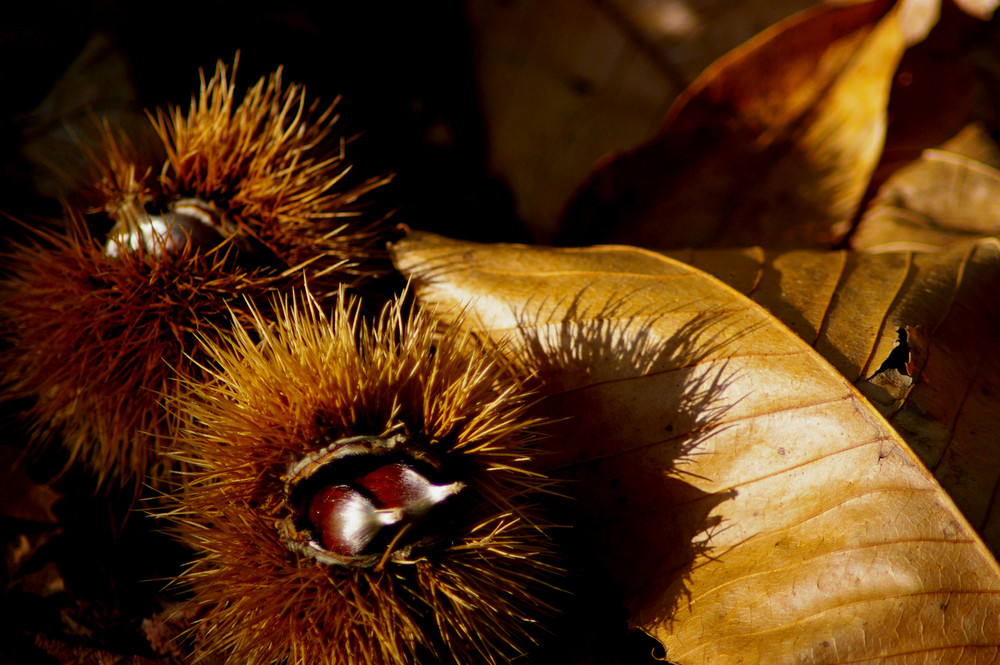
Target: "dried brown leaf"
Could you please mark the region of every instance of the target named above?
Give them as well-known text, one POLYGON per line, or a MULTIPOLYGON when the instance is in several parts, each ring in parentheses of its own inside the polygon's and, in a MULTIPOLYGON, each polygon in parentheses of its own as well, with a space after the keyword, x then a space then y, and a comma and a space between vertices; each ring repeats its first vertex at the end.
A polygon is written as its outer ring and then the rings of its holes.
POLYGON ((758 249, 675 253, 675 257, 715 275, 768 309, 820 353, 879 409, 930 469, 995 554, 1000 552, 1000 441, 994 433, 1000 430, 1000 359, 994 351, 1000 343, 1000 310, 993 295, 1000 276, 1000 244, 990 238, 937 253, 768 252, 758 249))
POLYGON ((675 663, 991 662, 1000 641, 1000 568, 958 509, 901 438, 843 376, 765 310, 705 273, 662 255, 620 246, 572 250, 477 245, 416 233, 395 246, 396 265, 414 280, 421 301, 437 307, 445 322, 467 307, 467 325, 492 338, 505 338, 537 367, 547 396, 540 406, 551 416, 567 416, 551 440, 550 471, 569 479, 596 551, 619 580, 633 623, 662 640, 668 659, 675 663))
POLYGON ((989 76, 983 74, 994 65, 987 64, 995 59, 988 46, 992 42, 980 21, 970 16, 948 1, 942 6, 940 20, 925 40, 906 51, 900 63, 893 81, 887 110, 888 124, 883 151, 868 188, 866 200, 898 169, 919 158, 923 150, 937 146, 955 135, 976 118, 991 122, 990 113, 983 111, 992 106, 986 99, 989 95, 989 76))
POLYGON ((850 242, 854 249, 871 252, 902 251, 932 251, 974 241, 981 236, 1000 236, 1000 149, 980 126, 972 125, 937 149, 926 150, 919 159, 894 174, 883 186, 865 213, 850 242))
POLYGON ((687 2, 649 2, 645 0, 540 0, 529 2, 507 2, 500 0, 471 0, 464 3, 475 49, 475 63, 487 138, 489 168, 509 183, 520 215, 539 239, 552 238, 560 208, 597 160, 609 152, 626 149, 652 136, 662 123, 665 110, 691 79, 715 58, 792 12, 814 4, 814 0, 764 0, 724 3, 703 0, 687 2))
POLYGON ((885 134, 888 96, 897 65, 906 47, 922 37, 936 18, 937 3, 921 0, 896 4, 880 1, 846 5, 821 5, 783 21, 718 60, 676 100, 660 133, 652 141, 619 157, 591 175, 566 206, 559 240, 574 244, 607 241, 662 248, 714 245, 765 244, 771 246, 830 247, 846 235, 880 155, 885 134))

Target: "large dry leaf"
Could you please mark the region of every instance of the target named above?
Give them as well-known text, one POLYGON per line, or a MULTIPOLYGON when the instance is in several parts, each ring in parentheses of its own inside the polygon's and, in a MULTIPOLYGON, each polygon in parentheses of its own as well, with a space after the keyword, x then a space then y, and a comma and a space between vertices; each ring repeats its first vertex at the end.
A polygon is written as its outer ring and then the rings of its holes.
POLYGON ((787 15, 814 4, 816 0, 744 0, 735 4, 707 0, 537 0, 513 2, 502 0, 467 0, 464 4, 474 46, 476 71, 487 137, 489 169, 509 182, 519 215, 539 240, 551 239, 561 206, 599 158, 612 151, 621 151, 648 139, 657 131, 671 102, 702 69, 720 55, 787 15))
POLYGON ((1000 280, 1000 245, 993 239, 984 239, 935 254, 906 252, 871 254, 808 251, 770 252, 759 249, 676 252, 673 256, 718 277, 762 305, 818 351, 876 406, 932 471, 994 553, 1000 553, 1000 358, 995 350, 1000 344, 1000 306, 993 295, 1000 280))
POLYGON ((620 582, 632 622, 663 641, 668 659, 676 663, 993 662, 1000 646, 1000 568, 953 503, 893 429, 837 371, 765 310, 708 275, 660 254, 620 247, 572 250, 476 245, 415 233, 394 247, 397 266, 414 280, 420 300, 436 307, 446 321, 465 307, 466 324, 495 339, 505 338, 538 368, 546 395, 540 406, 548 416, 564 417, 551 438, 546 470, 570 481, 595 549, 620 582))
POLYGON ((990 52, 991 39, 983 37, 983 23, 948 1, 942 6, 940 20, 925 40, 905 52, 894 79, 887 110, 888 123, 884 148, 869 185, 867 198, 894 172, 919 157, 923 150, 936 146, 947 140, 976 119, 991 114, 983 111, 994 106, 985 99, 991 86, 984 72, 995 66, 996 57, 990 52))
POLYGON ((749 245, 830 247, 847 233, 883 148, 889 91, 898 63, 906 47, 921 38, 935 19, 936 3, 920 0, 896 4, 878 0, 862 4, 818 6, 780 23, 718 60, 676 101, 658 137, 596 171, 566 206, 559 242, 578 244, 606 241, 661 248, 713 245, 749 245))
POLYGON ((897 251, 901 250, 930 251, 968 242, 981 236, 1000 236, 1000 149, 980 126, 972 125, 939 148, 925 151, 920 158, 896 173, 885 183, 865 213, 850 242, 854 249, 871 252, 897 251))

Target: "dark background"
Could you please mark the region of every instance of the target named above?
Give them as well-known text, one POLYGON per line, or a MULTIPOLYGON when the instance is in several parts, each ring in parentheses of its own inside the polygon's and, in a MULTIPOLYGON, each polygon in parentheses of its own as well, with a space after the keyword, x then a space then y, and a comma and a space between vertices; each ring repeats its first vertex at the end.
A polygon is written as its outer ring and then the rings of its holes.
POLYGON ((400 211, 395 219, 408 225, 465 238, 487 240, 525 240, 527 236, 515 218, 507 188, 484 173, 484 136, 476 89, 470 40, 460 2, 405 3, 343 2, 258 6, 233 3, 180 1, 164 5, 118 1, 71 2, 65 1, 12 3, 0 24, 0 167, 0 211, 23 219, 35 215, 58 215, 58 207, 22 154, 25 145, 64 126, 83 125, 90 113, 115 115, 127 106, 143 109, 187 104, 198 85, 200 69, 210 78, 219 59, 230 64, 239 50, 238 91, 284 65, 284 81, 305 83, 308 96, 329 103, 339 96, 344 133, 361 136, 347 151, 358 172, 369 175, 396 173, 395 182, 381 196, 400 211), (99 58, 102 67, 122 66, 135 100, 124 100, 129 91, 90 68, 68 82, 67 71, 89 42, 98 36, 107 42, 99 58), (79 94, 64 95, 56 104, 42 102, 61 78, 62 89, 80 86, 79 94), (95 95, 98 103, 79 102, 95 95))

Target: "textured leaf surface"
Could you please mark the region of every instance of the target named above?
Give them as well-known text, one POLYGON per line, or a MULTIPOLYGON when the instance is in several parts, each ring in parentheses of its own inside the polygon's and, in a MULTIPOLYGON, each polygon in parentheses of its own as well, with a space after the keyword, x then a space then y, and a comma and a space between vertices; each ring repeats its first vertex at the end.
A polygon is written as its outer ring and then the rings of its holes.
POLYGON ((972 125, 937 149, 928 150, 918 159, 896 173, 885 183, 863 217, 851 240, 852 247, 861 251, 878 252, 904 250, 931 251, 974 240, 980 236, 1000 236, 1000 149, 980 126, 972 125))
POLYGON ((846 5, 825 4, 795 15, 752 39, 714 63, 677 99, 660 133, 650 142, 621 156, 593 174, 566 206, 560 241, 576 244, 609 241, 659 248, 763 244, 771 246, 828 247, 840 240, 848 229, 881 154, 886 126, 886 111, 892 79, 905 48, 922 37, 936 18, 936 3, 921 0, 896 4, 880 1, 846 5))
POLYGON ((995 351, 1000 342, 1000 309, 993 294, 1000 279, 1000 247, 994 239, 983 239, 940 253, 765 252, 761 249, 678 252, 673 255, 722 279, 767 308, 819 352, 876 406, 932 471, 995 553, 1000 552, 1000 408, 1000 358, 995 351))
POLYGON ((632 621, 664 642, 669 660, 679 663, 993 662, 1000 643, 1000 570, 984 545, 915 455, 860 394, 804 341, 754 303, 706 274, 664 256, 622 247, 569 250, 477 245, 416 233, 395 246, 396 265, 414 279, 421 301, 439 306, 444 320, 468 307, 468 323, 492 338, 511 338, 515 352, 533 359, 548 395, 539 406, 550 416, 567 416, 551 440, 550 471, 569 479, 598 553, 620 582, 632 621))

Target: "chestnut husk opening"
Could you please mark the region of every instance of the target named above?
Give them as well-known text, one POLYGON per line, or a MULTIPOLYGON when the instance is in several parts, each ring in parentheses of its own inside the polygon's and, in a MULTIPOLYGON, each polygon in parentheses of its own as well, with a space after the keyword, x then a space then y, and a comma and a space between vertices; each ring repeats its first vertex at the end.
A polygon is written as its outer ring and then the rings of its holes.
POLYGON ((404 435, 381 437, 363 435, 339 439, 290 463, 284 477, 284 499, 288 514, 275 525, 288 548, 295 553, 306 555, 321 564, 356 567, 374 567, 389 561, 400 563, 414 563, 424 557, 424 553, 447 533, 459 502, 448 500, 450 510, 442 510, 437 506, 416 523, 408 522, 401 526, 385 528, 375 537, 361 556, 346 556, 324 548, 314 527, 308 518, 309 507, 313 498, 324 488, 341 485, 350 485, 372 471, 393 464, 403 464, 414 469, 431 483, 455 483, 459 489, 464 486, 445 472, 442 462, 427 454, 423 446, 417 447, 404 435))
POLYGON ((250 240, 240 234, 238 226, 229 220, 212 204, 197 198, 172 200, 161 213, 138 210, 131 203, 114 215, 118 219, 107 235, 104 253, 113 258, 118 258, 122 253, 142 251, 161 257, 180 254, 188 244, 195 249, 210 250, 229 241, 240 255, 250 255, 255 251, 250 240))

